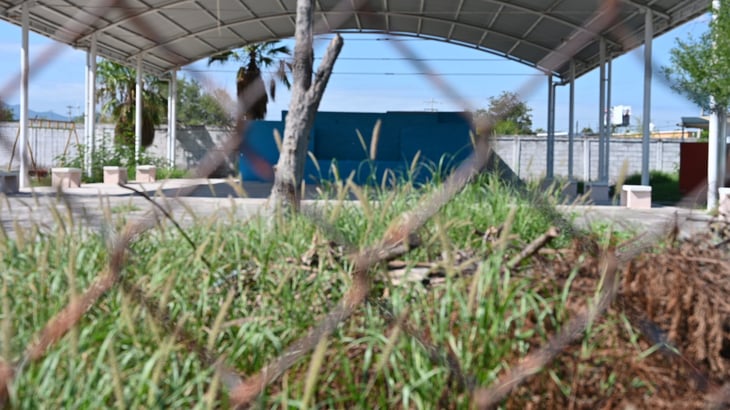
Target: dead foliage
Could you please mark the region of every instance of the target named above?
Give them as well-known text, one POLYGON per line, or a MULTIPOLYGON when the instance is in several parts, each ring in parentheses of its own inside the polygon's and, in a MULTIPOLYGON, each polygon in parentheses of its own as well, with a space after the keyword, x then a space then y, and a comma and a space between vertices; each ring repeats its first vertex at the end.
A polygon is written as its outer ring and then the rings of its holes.
MULTIPOLYGON (((727 386, 730 351, 730 305, 726 299, 730 288, 730 270, 727 260, 728 252, 722 240, 707 233, 645 251, 628 261, 622 270, 616 302, 592 327, 583 343, 569 345, 540 373, 515 390, 504 404, 509 409, 560 408, 572 409, 624 409, 628 408, 677 409, 727 408, 730 403, 727 386)), ((599 279, 594 256, 584 254, 582 262, 576 259, 578 244, 570 248, 540 259, 525 274, 540 275, 545 290, 555 291, 565 286, 572 271, 577 269, 567 304, 568 311, 577 312, 586 299, 592 298, 599 279)))

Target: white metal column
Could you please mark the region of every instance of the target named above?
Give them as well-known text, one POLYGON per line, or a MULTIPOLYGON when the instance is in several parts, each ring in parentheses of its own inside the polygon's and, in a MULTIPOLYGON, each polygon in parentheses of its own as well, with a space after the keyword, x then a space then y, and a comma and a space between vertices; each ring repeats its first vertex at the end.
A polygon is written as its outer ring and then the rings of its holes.
POLYGON ((643 108, 643 120, 642 153, 642 170, 641 185, 649 185, 649 162, 651 130, 650 128, 651 116, 651 91, 652 69, 652 53, 653 31, 653 15, 650 9, 645 9, 644 66, 644 85, 643 108))
POLYGON ((91 35, 89 51, 87 53, 86 76, 85 115, 85 171, 88 177, 92 175, 92 157, 95 150, 95 131, 96 125, 95 121, 96 113, 95 109, 96 85, 96 64, 97 48, 96 35, 91 35))
POLYGON ((573 181, 574 175, 573 176, 574 158, 574 135, 575 131, 574 127, 575 115, 574 111, 575 99, 575 92, 574 88, 575 82, 575 61, 571 59, 570 66, 569 95, 569 114, 568 137, 568 177, 569 181, 573 181))
POLYGON ((170 72, 170 79, 168 82, 168 88, 167 111, 167 126, 166 149, 166 157, 169 163, 171 149, 170 144, 171 146, 170 136, 171 138, 171 128, 172 120, 171 116, 172 108, 172 95, 173 93, 172 88, 173 74, 174 73, 170 72))
POLYGON ((726 164, 727 160, 727 107, 722 107, 722 110, 718 110, 718 152, 718 187, 725 187, 726 164))
POLYGON ((612 63, 613 55, 609 52, 607 55, 607 68, 606 91, 606 101, 605 105, 606 109, 605 123, 604 156, 604 166, 603 173, 605 182, 608 182, 610 177, 610 145, 613 128, 611 124, 609 112, 611 108, 612 98, 612 63))
POLYGON ((599 108, 598 131, 599 138, 598 151, 599 160, 598 161, 598 182, 607 182, 603 175, 605 156, 605 146, 604 142, 605 136, 606 108, 605 104, 606 98, 605 78, 606 74, 606 43, 604 38, 602 37, 599 43, 599 69, 599 108))
POLYGON ((168 162, 170 167, 175 167, 176 149, 176 135, 177 93, 177 70, 172 70, 170 73, 170 81, 168 103, 168 130, 167 153, 168 162))
POLYGON ((24 2, 22 6, 21 25, 22 23, 21 46, 21 59, 20 64, 21 76, 19 128, 19 158, 20 162, 19 183, 19 188, 26 188, 29 184, 27 159, 28 121, 28 99, 29 77, 29 12, 30 2, 24 2))
MULTIPOLYGON (((724 105, 715 111, 718 119, 717 160, 718 169, 717 172, 717 188, 725 186, 726 167, 727 157, 727 113, 728 107, 724 105)), ((717 18, 717 15, 722 2, 718 0, 713 0, 713 10, 717 10, 713 15, 713 19, 717 18)), ((719 194, 716 189, 715 194, 719 194)))
POLYGON ((583 135, 583 178, 586 185, 590 180, 590 139, 583 135))
POLYGON ((554 133, 555 111, 554 107, 555 103, 555 86, 553 83, 553 78, 552 74, 548 74, 547 78, 548 80, 548 98, 547 139, 546 143, 547 147, 546 170, 546 177, 548 180, 552 180, 554 176, 554 149, 555 137, 554 133))
POLYGON ((138 55, 137 60, 136 76, 135 99, 135 164, 139 166, 139 160, 141 151, 142 139, 142 108, 143 101, 142 97, 143 89, 142 62, 142 57, 138 55))
POLYGON ((708 155, 708 164, 707 181, 708 185, 707 200, 707 209, 709 210, 715 208, 718 204, 718 177, 719 163, 718 159, 719 121, 719 112, 716 111, 711 113, 709 121, 708 155))

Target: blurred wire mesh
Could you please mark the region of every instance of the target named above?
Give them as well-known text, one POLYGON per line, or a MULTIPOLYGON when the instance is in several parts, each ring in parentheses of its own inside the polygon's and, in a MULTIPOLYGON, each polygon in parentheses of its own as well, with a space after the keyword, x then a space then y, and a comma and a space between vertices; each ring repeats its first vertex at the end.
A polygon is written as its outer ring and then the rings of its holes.
MULTIPOLYGON (((365 0, 316 1, 318 6, 328 10, 316 15, 316 33, 377 31, 386 36, 397 34, 430 38, 428 31, 446 30, 443 40, 486 50, 485 38, 493 36, 511 40, 498 55, 530 63, 519 55, 520 47, 533 48, 542 57, 531 63, 547 74, 566 74, 571 60, 580 60, 581 52, 586 55, 578 69, 581 74, 595 67, 595 38, 608 32, 615 50, 628 50, 641 44, 644 35, 635 28, 655 2, 611 1, 556 1, 550 6, 540 8, 531 2, 469 1, 374 2, 365 0), (539 32, 547 22, 563 23, 562 31, 555 33, 539 32), (560 38, 547 40, 553 47, 542 45, 531 38, 549 34, 560 38), (511 33, 489 28, 502 23, 515 26, 511 33), (472 44, 457 38, 475 36, 480 40, 472 44), (454 24, 461 17, 465 23, 454 24)), ((151 72, 159 75, 167 68, 189 62, 180 46, 147 17, 161 11, 168 12, 166 24, 175 28, 183 38, 195 38, 195 33, 169 17, 176 14, 188 20, 200 13, 200 18, 217 20, 216 26, 207 29, 198 58, 210 50, 217 35, 239 35, 237 45, 278 38, 279 32, 293 33, 295 1, 259 2, 234 1, 216 2, 140 2, 131 0, 85 2, 82 6, 69 2, 37 2, 33 5, 50 14, 63 12, 65 23, 59 27, 43 26, 39 17, 31 28, 74 45, 87 46, 92 28, 109 26, 127 33, 113 40, 137 50, 136 55, 151 59, 142 65, 151 72), (246 22, 229 20, 227 8, 246 9, 251 22, 263 36, 255 38, 240 35, 233 27, 246 22), (270 9, 268 16, 257 16, 254 5, 270 9)), ((321 338, 326 337, 364 300, 370 285, 367 272, 383 260, 407 251, 412 236, 475 175, 483 169, 490 157, 489 138, 476 138, 473 154, 454 171, 439 189, 422 200, 420 206, 398 220, 374 248, 361 250, 353 259, 356 267, 353 286, 335 310, 256 376, 237 375, 181 331, 181 337, 211 365, 219 366, 236 404, 248 404, 268 384, 295 363, 297 358, 313 350, 321 338)), ((5 387, 27 362, 42 358, 44 351, 77 323, 87 309, 122 279, 119 274, 125 263, 124 252, 137 233, 153 228, 158 214, 128 228, 112 245, 109 269, 77 300, 73 301, 40 331, 37 343, 29 345, 23 360, 13 365, 14 370, 0 372, 0 384, 5 387)), ((449 81, 413 50, 407 42, 388 41, 386 47, 393 47, 417 72, 426 73, 433 88, 467 113, 475 110, 449 81)), ((208 152, 191 174, 205 177, 238 151, 248 122, 238 117, 224 142, 208 152)), ((41 153, 44 148, 61 149, 43 141, 39 131, 29 140, 35 156, 25 161, 46 165, 51 154, 41 153)), ((604 288, 600 307, 590 310, 590 320, 580 319, 568 332, 579 333, 610 303, 614 293, 604 288)), ((496 386, 488 390, 479 390, 479 402, 492 404, 508 394, 510 386, 496 386)), ((34 71, 41 70, 58 56, 61 46, 47 48, 31 65, 34 71)), ((21 74, 0 85, 0 100, 15 93, 21 74)), ((516 94, 525 96, 533 93, 544 80, 537 77, 524 82, 516 94)), ((687 20, 708 2, 678 2, 688 14, 677 16, 687 20)), ((0 1, 0 7, 13 16, 21 12, 22 2, 0 1)), ((557 353, 548 347, 539 360, 542 366, 557 353)), ((158 321, 171 321, 161 307, 154 307, 158 321)), ((486 136, 490 135, 493 123, 474 125, 486 136)), ((669 19, 659 16, 658 32, 668 30, 669 19)), ((7 149, 15 142, 5 133, 0 145, 7 149)), ((136 62, 119 55, 116 60, 132 65, 136 62)), ((523 378, 535 369, 517 369, 523 378)), ((144 305, 155 305, 139 296, 137 302, 144 305)), ((166 322, 165 327, 173 332, 176 326, 166 322)), ((113 50, 105 50, 107 57, 115 57, 113 50)), ((560 348, 567 343, 561 334, 560 348)), ((246 95, 245 99, 254 100, 257 96, 246 95)), ((70 140, 76 136, 68 129, 70 140)))

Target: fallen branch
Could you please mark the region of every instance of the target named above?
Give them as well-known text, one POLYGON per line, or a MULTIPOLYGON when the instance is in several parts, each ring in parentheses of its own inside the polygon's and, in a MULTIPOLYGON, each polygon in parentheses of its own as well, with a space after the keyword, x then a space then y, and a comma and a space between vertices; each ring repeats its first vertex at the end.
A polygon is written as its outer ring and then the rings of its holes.
POLYGON ((552 225, 544 234, 534 240, 517 255, 510 260, 507 264, 507 268, 513 269, 524 260, 532 256, 553 239, 559 235, 559 230, 552 225))

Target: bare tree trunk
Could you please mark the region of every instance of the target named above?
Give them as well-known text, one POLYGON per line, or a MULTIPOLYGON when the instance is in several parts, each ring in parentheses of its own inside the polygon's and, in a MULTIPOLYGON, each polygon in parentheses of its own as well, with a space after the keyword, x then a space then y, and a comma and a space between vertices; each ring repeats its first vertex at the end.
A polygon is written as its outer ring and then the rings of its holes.
POLYGON ((309 136, 316 113, 336 59, 343 45, 342 39, 338 34, 330 43, 314 79, 312 79, 313 65, 313 23, 314 13, 313 0, 297 0, 297 8, 293 76, 293 84, 289 111, 287 115, 281 152, 276 167, 274 184, 269 201, 270 210, 298 210, 300 198, 299 186, 302 180, 309 136))

